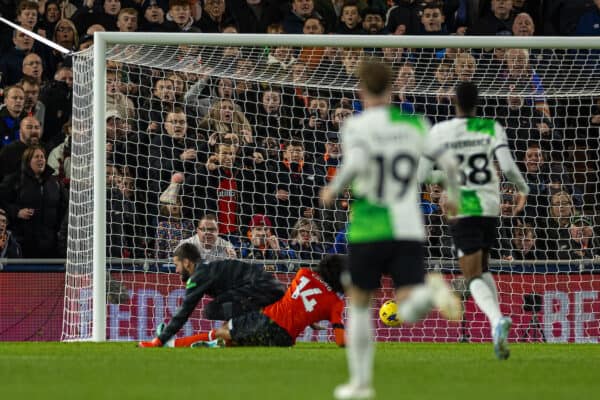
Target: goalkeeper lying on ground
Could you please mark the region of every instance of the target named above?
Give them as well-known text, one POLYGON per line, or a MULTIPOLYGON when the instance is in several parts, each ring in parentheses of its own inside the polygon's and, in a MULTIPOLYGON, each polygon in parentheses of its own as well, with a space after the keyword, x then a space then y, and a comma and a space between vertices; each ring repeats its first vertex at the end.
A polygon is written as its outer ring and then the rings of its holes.
POLYGON ((216 261, 203 263, 198 249, 192 243, 183 243, 174 250, 174 262, 176 266, 176 272, 180 274, 182 281, 186 283, 185 297, 181 306, 169 323, 156 340, 164 343, 181 329, 187 321, 189 317, 205 294, 211 296, 214 300, 205 306, 203 312, 205 318, 212 320, 227 320, 251 311, 258 310, 280 299, 285 292, 285 285, 278 281, 273 274, 266 272, 262 266, 245 263, 233 260, 216 261))
POLYGON ((343 257, 338 255, 327 255, 320 261, 317 272, 305 268, 299 270, 285 294, 281 299, 259 311, 252 311, 233 318, 222 327, 195 335, 178 339, 171 338, 174 333, 164 331, 156 338, 150 342, 139 342, 138 347, 185 347, 194 346, 219 347, 224 344, 244 346, 293 346, 297 336, 308 326, 322 320, 329 320, 334 328, 335 340, 339 346, 344 346, 344 332, 342 318, 344 303, 340 294, 342 290, 340 276, 344 268, 343 257))

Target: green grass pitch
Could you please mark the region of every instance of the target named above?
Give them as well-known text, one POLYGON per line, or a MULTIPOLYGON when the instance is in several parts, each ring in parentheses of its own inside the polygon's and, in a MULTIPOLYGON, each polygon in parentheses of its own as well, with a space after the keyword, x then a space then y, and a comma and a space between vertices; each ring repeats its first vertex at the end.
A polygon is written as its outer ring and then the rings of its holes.
MULTIPOLYGON (((219 400, 240 399, 281 400, 331 399, 334 386, 347 378, 344 350, 328 344, 300 344, 294 348, 156 349, 136 349, 132 343, 0 343, 0 399, 145 399, 212 399, 219 400)), ((495 359, 491 344, 393 344, 377 345, 375 380, 377 399, 445 399, 476 400, 513 399, 517 400, 591 399, 600 397, 600 345, 513 344, 511 358, 502 362, 495 359)))

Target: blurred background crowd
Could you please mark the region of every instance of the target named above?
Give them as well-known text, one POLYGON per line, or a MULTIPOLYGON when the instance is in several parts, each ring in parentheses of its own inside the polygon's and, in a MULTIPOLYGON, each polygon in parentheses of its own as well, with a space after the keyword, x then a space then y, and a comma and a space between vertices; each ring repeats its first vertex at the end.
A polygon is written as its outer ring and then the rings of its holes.
MULTIPOLYGON (((509 143, 532 191, 524 212, 514 215, 515 188, 503 182, 498 244, 492 257, 507 260, 585 259, 599 256, 596 235, 599 198, 600 99, 592 89, 600 75, 597 51, 500 49, 292 48, 281 46, 263 49, 220 48, 197 51, 203 61, 193 70, 161 69, 115 61, 107 64, 107 158, 108 256, 119 258, 169 258, 182 239, 197 244, 206 259, 237 258, 275 261, 267 267, 281 271, 290 268, 283 260, 317 260, 326 252, 345 253, 345 236, 351 192, 342 194, 332 209, 322 209, 317 200, 319 189, 333 177, 343 156, 338 133, 345 118, 363 109, 354 89, 356 68, 362 58, 372 56, 388 61, 395 71, 393 104, 405 112, 425 114, 433 123, 453 117, 452 90, 457 81, 471 80, 486 91, 479 114, 496 119, 506 127, 509 143)), ((26 1, 0 0, 0 15, 75 52, 92 46, 94 31, 245 33, 293 34, 587 36, 600 35, 600 0, 395 0, 290 0, 143 0, 26 1)), ((73 77, 73 59, 2 24, 0 28, 0 67, 3 104, 0 110, 0 258, 64 258, 67 238, 73 77)), ((428 227, 429 257, 453 258, 441 185, 423 186, 422 206, 428 227)), ((165 57, 177 61, 192 53, 182 45, 165 57)))

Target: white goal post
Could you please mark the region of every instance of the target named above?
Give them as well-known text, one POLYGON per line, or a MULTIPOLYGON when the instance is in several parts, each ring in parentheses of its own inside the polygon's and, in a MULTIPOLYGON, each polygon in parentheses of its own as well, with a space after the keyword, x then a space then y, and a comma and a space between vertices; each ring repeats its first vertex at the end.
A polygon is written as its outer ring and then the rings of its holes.
MULTIPOLYGON (((207 46, 219 48, 246 47, 253 49, 284 47, 295 48, 343 48, 378 49, 382 48, 427 49, 540 49, 572 51, 585 50, 580 58, 585 60, 596 56, 592 50, 600 50, 600 42, 594 37, 511 37, 459 36, 375 36, 329 35, 195 34, 95 32, 94 37, 93 55, 90 51, 74 54, 73 171, 69 224, 69 239, 63 332, 63 340, 82 340, 103 341, 107 340, 107 240, 107 209, 106 164, 107 62, 117 60, 122 63, 140 61, 140 51, 153 51, 157 49, 184 46, 207 46), (93 214, 92 224, 82 223, 93 214), (86 244, 93 244, 91 249, 85 248, 86 244), (93 75, 89 67, 93 61, 93 75)), ((564 94, 555 89, 546 95, 571 97, 600 95, 599 84, 588 81, 589 77, 569 75, 571 87, 564 87, 564 94)), ((565 259, 554 262, 534 259, 521 262, 533 265, 564 264, 586 265, 593 263, 593 259, 565 259)), ((492 87, 496 94, 502 90, 503 82, 499 72, 489 72, 497 74, 489 88, 482 87, 482 93, 492 87)), ((316 89, 344 91, 353 87, 336 87, 334 82, 315 84, 316 89)), ((552 60, 545 68, 549 69, 563 65, 561 57, 552 60)), ((568 68, 575 69, 577 65, 577 56, 566 56, 573 60, 568 68)), ((517 262, 506 259, 499 264, 510 265, 517 262)), ((286 84, 279 78, 272 78, 274 84, 286 84)), ((420 62, 418 57, 410 62, 416 65, 420 62)), ((261 75, 256 81, 270 80, 261 75)), ((560 73, 554 79, 559 81, 560 73)), ((452 340, 445 336, 442 340, 452 340)))

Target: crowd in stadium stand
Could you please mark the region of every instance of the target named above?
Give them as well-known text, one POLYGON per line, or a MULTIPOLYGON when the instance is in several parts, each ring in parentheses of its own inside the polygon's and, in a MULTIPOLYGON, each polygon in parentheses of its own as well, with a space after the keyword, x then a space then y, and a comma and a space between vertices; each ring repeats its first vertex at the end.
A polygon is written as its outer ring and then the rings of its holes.
MULTIPOLYGON (((168 258, 183 239, 198 245, 206 259, 235 258, 275 261, 267 267, 280 271, 291 268, 284 260, 317 260, 325 252, 345 252, 345 235, 351 192, 344 193, 330 210, 318 204, 318 189, 331 179, 342 157, 338 134, 342 121, 362 108, 353 92, 317 89, 322 82, 350 89, 357 83, 353 72, 366 54, 386 60, 395 70, 393 103, 407 113, 422 113, 434 123, 452 117, 451 91, 457 81, 470 80, 506 92, 507 96, 485 99, 480 114, 494 118, 506 127, 509 143, 532 191, 523 214, 514 216, 515 188, 503 183, 498 245, 492 257, 508 260, 578 259, 600 257, 595 233, 599 202, 600 99, 587 96, 567 100, 544 95, 549 88, 560 89, 568 70, 600 68, 599 58, 592 52, 570 55, 569 51, 508 49, 354 49, 273 47, 257 60, 235 48, 221 48, 218 55, 238 78, 255 70, 257 61, 265 72, 289 76, 285 85, 265 85, 256 80, 212 76, 210 69, 199 68, 194 74, 109 62, 107 70, 107 158, 108 256, 120 258, 168 258), (429 84, 435 95, 416 95, 411 89, 429 84), (418 70, 417 55, 431 58, 424 70, 418 70), (314 82, 313 90, 299 83, 314 82)), ((28 1, 1 0, 0 15, 73 51, 90 48, 96 31, 157 32, 431 35, 600 35, 600 0, 289 0, 112 0, 28 1)), ((0 110, 0 257, 55 258, 66 255, 70 169, 73 72, 71 58, 0 23, 0 69, 3 104, 0 110)), ((429 254, 433 259, 454 257, 447 226, 443 187, 433 184, 424 186, 422 206, 428 228, 429 254)))

